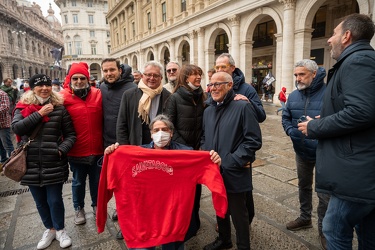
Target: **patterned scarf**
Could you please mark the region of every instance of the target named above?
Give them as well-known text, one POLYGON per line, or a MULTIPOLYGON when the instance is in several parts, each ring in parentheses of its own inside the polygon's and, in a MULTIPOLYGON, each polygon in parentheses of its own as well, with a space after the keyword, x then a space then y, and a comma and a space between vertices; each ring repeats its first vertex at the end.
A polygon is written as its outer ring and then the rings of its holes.
POLYGON ((139 99, 138 112, 138 117, 141 117, 142 121, 147 123, 145 124, 149 124, 149 113, 151 105, 151 102, 154 97, 162 92, 163 88, 162 84, 157 88, 156 89, 152 89, 147 86, 143 81, 142 78, 138 84, 138 88, 142 90, 143 94, 140 100, 139 99))

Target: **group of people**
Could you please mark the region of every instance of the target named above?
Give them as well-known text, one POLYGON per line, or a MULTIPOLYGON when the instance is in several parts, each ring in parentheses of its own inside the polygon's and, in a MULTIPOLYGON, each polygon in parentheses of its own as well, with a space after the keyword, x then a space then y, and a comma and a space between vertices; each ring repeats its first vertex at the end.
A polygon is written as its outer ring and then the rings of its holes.
MULTIPOLYGON (((62 248, 71 247, 72 242, 65 229, 65 212, 62 194, 63 183, 68 179, 69 167, 73 174, 72 191, 75 212, 74 223, 79 226, 86 222, 85 199, 86 180, 88 176, 92 211, 97 217, 98 232, 103 231, 106 211, 98 200, 106 201, 107 181, 114 177, 102 177, 100 160, 104 153, 104 167, 114 157, 125 154, 128 148, 121 145, 141 146, 148 149, 155 149, 152 154, 157 156, 159 150, 204 150, 210 153, 198 156, 209 160, 205 166, 214 166, 213 172, 218 180, 216 184, 209 182, 213 189, 224 186, 227 200, 216 207, 218 237, 211 243, 205 246, 205 250, 229 249, 233 246, 231 234, 231 218, 235 229, 237 249, 250 250, 250 225, 254 216, 253 186, 251 173, 256 151, 262 147, 262 138, 259 124, 267 118, 262 103, 254 88, 245 82, 244 75, 230 54, 224 53, 218 57, 208 85, 209 97, 200 84, 204 73, 200 67, 190 64, 181 66, 176 62, 167 63, 166 70, 168 84, 163 86, 164 67, 157 61, 146 62, 141 71, 134 71, 128 66, 113 58, 104 59, 101 64, 104 82, 97 88, 90 84, 89 68, 86 62, 72 63, 60 92, 53 91, 51 78, 43 74, 34 75, 29 80, 30 90, 24 93, 15 105, 11 127, 20 143, 27 140, 34 130, 39 129, 36 137, 29 145, 27 159, 27 171, 20 183, 29 187, 46 230, 38 244, 37 249, 47 248, 55 238, 62 248)), ((369 17, 358 14, 347 16, 335 29, 333 35, 328 41, 332 56, 337 62, 328 74, 328 84, 324 84, 325 70, 309 59, 300 61, 295 64, 296 90, 291 93, 283 111, 282 124, 287 135, 291 137, 295 149, 301 214, 297 219, 287 224, 288 230, 297 230, 311 227, 313 170, 316 166, 316 189, 319 198, 318 217, 318 228, 321 241, 329 249, 350 249, 355 227, 360 246, 365 249, 375 248, 375 183, 372 165, 375 157, 372 148, 371 136, 374 132, 374 119, 375 103, 370 102, 372 93, 369 89, 375 86, 373 63, 375 59, 375 52, 368 43, 374 34, 374 24, 369 17), (352 72, 362 72, 354 77, 352 72)), ((195 183, 190 202, 192 209, 184 211, 186 220, 177 224, 185 229, 167 239, 163 236, 154 238, 131 234, 133 227, 138 231, 147 230, 149 221, 140 224, 127 216, 122 205, 134 205, 131 200, 124 203, 123 195, 115 195, 117 212, 112 217, 119 220, 121 230, 116 237, 130 243, 130 249, 153 249, 159 244, 164 249, 184 249, 184 242, 197 234, 200 227, 199 211, 201 191, 201 184, 208 181, 201 176, 195 183)), ((129 166, 123 169, 116 169, 116 173, 126 174, 129 166)), ((164 227, 175 227, 172 221, 164 227)))

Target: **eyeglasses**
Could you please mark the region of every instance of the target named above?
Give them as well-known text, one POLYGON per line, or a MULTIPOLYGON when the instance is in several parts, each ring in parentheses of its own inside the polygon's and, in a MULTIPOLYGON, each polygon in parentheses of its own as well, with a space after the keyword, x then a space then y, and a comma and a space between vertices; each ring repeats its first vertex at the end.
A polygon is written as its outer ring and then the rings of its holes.
POLYGON ((218 65, 214 67, 216 71, 217 70, 223 69, 224 70, 230 67, 231 66, 233 65, 227 64, 225 65, 218 65))
POLYGON ((167 72, 167 73, 171 74, 169 73, 173 73, 177 72, 177 68, 174 68, 166 70, 167 72))
POLYGON ((144 73, 143 75, 147 78, 152 78, 152 77, 156 79, 161 77, 161 75, 159 74, 155 74, 149 73, 151 74, 144 73))
POLYGON ((78 79, 82 81, 86 80, 88 78, 84 77, 74 77, 70 78, 74 81, 77 81, 78 79))
POLYGON ((213 87, 217 88, 224 84, 228 84, 230 82, 217 82, 213 83, 207 84, 207 87, 211 87, 209 88, 213 87))

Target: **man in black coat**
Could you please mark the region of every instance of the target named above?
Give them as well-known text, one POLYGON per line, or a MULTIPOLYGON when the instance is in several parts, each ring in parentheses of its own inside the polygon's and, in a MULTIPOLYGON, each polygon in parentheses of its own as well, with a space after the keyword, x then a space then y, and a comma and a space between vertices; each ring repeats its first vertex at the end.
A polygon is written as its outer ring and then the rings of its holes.
POLYGON ((320 139, 317 147, 316 172, 316 191, 331 194, 331 198, 323 222, 323 232, 327 240, 327 249, 352 249, 353 229, 355 228, 357 235, 359 249, 375 249, 375 114, 375 102, 374 98, 375 86, 375 52, 369 43, 375 32, 374 22, 367 15, 359 14, 353 14, 348 16, 335 28, 332 37, 327 41, 331 48, 331 56, 338 62, 329 70, 327 88, 324 96, 320 119, 312 119, 308 117, 308 121, 299 124, 299 130, 310 137, 320 139))
POLYGON ((162 86, 162 81, 164 70, 163 66, 158 61, 148 61, 144 66, 143 74, 142 78, 138 84, 138 87, 127 91, 123 94, 117 121, 116 134, 117 142, 121 145, 141 145, 150 143, 152 141, 149 126, 150 121, 158 115, 162 113, 163 107, 167 99, 171 93, 162 86))
POLYGON ((232 77, 226 72, 217 72, 212 76, 210 86, 212 99, 208 106, 204 112, 203 121, 203 134, 201 144, 202 150, 214 150, 219 153, 222 159, 222 163, 220 167, 227 193, 228 201, 228 210, 225 219, 217 217, 219 236, 215 241, 205 246, 203 250, 215 250, 232 248, 231 235, 231 227, 229 215, 231 215, 234 226, 236 230, 237 245, 237 249, 242 250, 250 250, 249 221, 248 208, 246 204, 248 197, 247 193, 252 191, 252 184, 251 165, 255 158, 255 152, 261 148, 262 144, 261 131, 253 105, 248 102, 240 100, 234 101, 233 81, 232 77))
MULTIPOLYGON (((113 58, 107 58, 102 61, 101 65, 104 77, 104 82, 100 85, 100 89, 102 94, 103 120, 103 132, 104 148, 115 143, 116 141, 116 124, 122 96, 125 91, 134 88, 138 86, 133 82, 132 70, 131 67, 125 64, 120 64, 120 60, 113 58)), ((120 229, 116 237, 118 239, 123 239, 122 233, 120 229)), ((117 220, 117 214, 116 209, 112 216, 112 220, 117 220)))

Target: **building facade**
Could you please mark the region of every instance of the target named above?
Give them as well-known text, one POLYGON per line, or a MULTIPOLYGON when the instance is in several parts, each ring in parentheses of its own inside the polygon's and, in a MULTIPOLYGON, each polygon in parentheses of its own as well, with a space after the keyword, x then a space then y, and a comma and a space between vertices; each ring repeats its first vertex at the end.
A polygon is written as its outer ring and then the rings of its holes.
POLYGON ((65 69, 61 68, 53 67, 54 63, 54 59, 50 51, 54 48, 61 48, 63 44, 61 25, 54 15, 52 8, 50 7, 48 16, 44 18, 39 5, 31 3, 27 1, 5 0, 0 0, 0 79, 2 82, 4 78, 21 79, 29 78, 33 75, 39 73, 47 74, 52 78, 60 78, 65 75, 65 69))
POLYGON ((191 63, 200 66, 205 72, 214 66, 216 57, 224 52, 228 52, 234 57, 236 64, 245 74, 246 82, 251 83, 260 92, 260 83, 269 71, 276 77, 275 92, 279 92, 284 85, 290 93, 295 88, 293 72, 295 62, 305 58, 315 59, 320 66, 328 69, 335 63, 330 56, 330 49, 327 42, 335 27, 341 20, 345 16, 352 13, 361 13, 375 17, 374 0, 232 0, 108 0, 109 8, 107 18, 110 26, 111 42, 111 55, 130 65, 134 69, 141 69, 143 63, 149 60, 157 60, 165 65, 170 61, 178 61, 181 65, 191 63))
POLYGON ((63 58, 63 63, 68 70, 72 63, 82 61, 87 62, 90 68, 90 74, 100 80, 101 78, 101 70, 100 66, 101 62, 104 58, 108 57, 111 44, 110 43, 109 27, 106 22, 106 16, 108 8, 107 1, 97 0, 55 0, 56 5, 61 8, 62 28, 65 52, 63 58))

